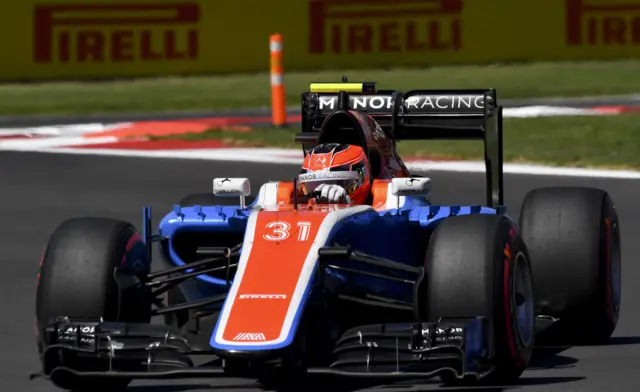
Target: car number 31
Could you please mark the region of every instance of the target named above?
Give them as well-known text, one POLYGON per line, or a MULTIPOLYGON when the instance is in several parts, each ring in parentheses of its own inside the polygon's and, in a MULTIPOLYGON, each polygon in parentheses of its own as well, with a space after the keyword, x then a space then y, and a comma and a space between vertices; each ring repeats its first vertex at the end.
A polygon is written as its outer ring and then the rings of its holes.
MULTIPOLYGON (((267 233, 262 235, 265 240, 272 241, 282 241, 288 239, 291 233, 291 223, 280 221, 275 221, 267 224, 265 227, 267 233)), ((306 241, 309 239, 311 226, 311 222, 306 222, 302 221, 297 223, 297 241, 306 241)))

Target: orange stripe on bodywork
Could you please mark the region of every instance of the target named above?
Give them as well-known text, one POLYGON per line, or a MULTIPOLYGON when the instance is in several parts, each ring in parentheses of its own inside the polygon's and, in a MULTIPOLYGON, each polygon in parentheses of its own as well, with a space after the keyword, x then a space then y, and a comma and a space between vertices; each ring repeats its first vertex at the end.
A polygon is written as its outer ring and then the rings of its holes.
POLYGON ((277 197, 277 201, 278 205, 286 204, 290 204, 292 202, 292 198, 294 190, 294 186, 292 182, 280 182, 278 185, 277 197))
POLYGON ((374 180, 372 187, 372 193, 373 199, 372 204, 373 208, 377 209, 381 208, 385 206, 387 202, 388 192, 388 188, 391 181, 389 180, 374 180))
POLYGON ((293 212, 259 211, 257 216, 254 237, 249 256, 235 297, 222 336, 225 341, 263 341, 267 342, 275 340, 288 331, 287 316, 292 310, 295 314, 296 309, 290 309, 294 295, 300 296, 300 291, 295 295, 296 289, 301 284, 305 290, 309 282, 300 279, 320 227, 329 212, 293 212))

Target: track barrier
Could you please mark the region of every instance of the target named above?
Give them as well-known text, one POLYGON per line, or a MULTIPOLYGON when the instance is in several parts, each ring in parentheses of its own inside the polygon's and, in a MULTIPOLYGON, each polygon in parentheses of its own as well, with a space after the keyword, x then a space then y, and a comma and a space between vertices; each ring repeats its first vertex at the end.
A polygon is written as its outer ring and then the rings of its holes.
MULTIPOLYGON (((265 52, 265 39, 274 33, 287 38, 287 71, 427 67, 457 64, 488 64, 533 61, 571 61, 640 58, 640 0, 279 0, 241 2, 199 0, 1 0, 0 5, 0 36, 12 38, 0 40, 0 52, 8 61, 0 62, 0 79, 4 81, 29 80, 78 79, 172 75, 223 74, 264 72, 270 65, 265 52)), ((283 57, 281 50, 272 60, 283 57)))

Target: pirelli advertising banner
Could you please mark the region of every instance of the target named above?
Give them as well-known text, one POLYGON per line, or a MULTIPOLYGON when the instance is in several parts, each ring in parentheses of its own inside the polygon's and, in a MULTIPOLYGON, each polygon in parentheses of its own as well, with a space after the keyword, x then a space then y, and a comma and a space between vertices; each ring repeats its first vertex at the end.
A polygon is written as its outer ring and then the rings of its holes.
POLYGON ((3 0, 0 4, 0 49, 4 57, 0 67, 0 80, 77 78, 174 74, 222 73, 268 70, 269 55, 268 40, 270 34, 277 32, 283 34, 285 70, 327 68, 361 68, 539 60, 571 60, 640 57, 640 0, 264 0, 224 1, 214 0, 3 0))

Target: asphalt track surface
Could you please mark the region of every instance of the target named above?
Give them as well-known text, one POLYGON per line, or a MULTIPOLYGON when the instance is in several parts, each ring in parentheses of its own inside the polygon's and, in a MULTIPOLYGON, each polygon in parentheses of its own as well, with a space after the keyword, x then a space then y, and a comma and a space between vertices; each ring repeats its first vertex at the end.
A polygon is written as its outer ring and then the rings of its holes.
MULTIPOLYGON (((260 108, 258 109, 224 110, 190 111, 151 113, 127 113, 49 116, 45 115, 29 116, 0 116, 0 128, 27 127, 32 127, 54 125, 65 125, 89 123, 109 123, 151 121, 164 121, 233 116, 242 117, 262 116, 270 114, 270 108, 260 108)), ((565 97, 522 99, 499 99, 500 104, 506 107, 516 107, 540 105, 549 106, 557 106, 581 108, 600 106, 640 106, 640 94, 630 94, 632 95, 583 97, 565 97)), ((299 106, 288 107, 288 113, 293 115, 300 114, 299 106)))
MULTIPOLYGON (((131 221, 138 226, 141 219, 141 206, 151 204, 155 223, 185 194, 210 191, 212 177, 220 176, 248 176, 256 189, 259 184, 268 180, 288 178, 298 170, 294 166, 206 161, 73 155, 43 153, 1 152, 0 157, 0 206, 3 223, 0 228, 2 267, 0 271, 0 390, 8 392, 39 392, 56 390, 50 382, 40 379, 29 381, 29 374, 39 369, 33 327, 36 275, 42 250, 52 231, 65 219, 77 216, 104 216, 131 221)), ((640 286, 636 283, 640 277, 640 266, 635 259, 640 252, 640 209, 637 201, 640 194, 640 181, 513 175, 507 175, 505 183, 507 205, 512 216, 517 217, 521 202, 526 192, 536 187, 558 185, 583 185, 603 188, 609 191, 617 205, 621 221, 623 252, 623 299, 621 319, 610 345, 594 347, 573 347, 555 355, 539 356, 517 385, 505 388, 486 387, 478 390, 487 391, 517 390, 528 391, 640 391, 640 286)), ((434 201, 442 203, 479 203, 483 197, 483 176, 479 174, 441 173, 431 172, 429 176, 433 179, 434 201)), ((260 391, 252 381, 238 379, 216 380, 196 380, 136 382, 128 390, 137 392, 260 391)), ((311 385, 301 386, 300 392, 322 391, 419 391, 440 389, 437 383, 368 386, 339 383, 334 385, 316 381, 311 385)))

